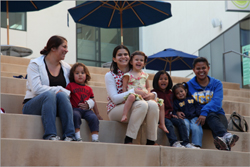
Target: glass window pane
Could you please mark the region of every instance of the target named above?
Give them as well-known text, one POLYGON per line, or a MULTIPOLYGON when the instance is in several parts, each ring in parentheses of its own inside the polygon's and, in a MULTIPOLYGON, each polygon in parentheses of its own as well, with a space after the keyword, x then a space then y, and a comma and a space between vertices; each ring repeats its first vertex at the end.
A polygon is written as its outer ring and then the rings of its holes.
MULTIPOLYGON (((26 31, 26 12, 22 12, 14 13, 16 12, 13 12, 9 13, 9 25, 10 29, 21 30, 26 31)), ((6 12, 1 12, 1 27, 3 28, 7 28, 7 21, 6 12)))
MULTIPOLYGON (((82 61, 92 66, 96 66, 100 67, 104 63, 112 61, 112 56, 113 50, 116 46, 121 44, 121 31, 120 29, 110 28, 112 29, 106 28, 101 28, 89 26, 81 24, 77 24, 76 30, 77 36, 77 61, 82 61)), ((124 38, 123 36, 124 41, 124 45, 128 47, 131 53, 134 51, 139 49, 139 28, 124 28, 126 29, 123 29, 124 38)), ((77 0, 76 5, 78 5, 84 2, 85 1, 78 1, 77 0)))

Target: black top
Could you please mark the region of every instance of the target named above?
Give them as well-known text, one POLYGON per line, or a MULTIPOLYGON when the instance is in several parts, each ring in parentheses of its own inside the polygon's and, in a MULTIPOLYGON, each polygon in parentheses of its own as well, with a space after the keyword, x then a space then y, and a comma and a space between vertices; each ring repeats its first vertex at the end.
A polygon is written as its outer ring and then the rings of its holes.
POLYGON ((66 86, 66 82, 63 71, 62 67, 61 65, 60 71, 58 76, 55 76, 57 77, 51 75, 48 69, 45 59, 44 60, 45 64, 49 79, 50 85, 51 86, 61 86, 65 88, 66 86))

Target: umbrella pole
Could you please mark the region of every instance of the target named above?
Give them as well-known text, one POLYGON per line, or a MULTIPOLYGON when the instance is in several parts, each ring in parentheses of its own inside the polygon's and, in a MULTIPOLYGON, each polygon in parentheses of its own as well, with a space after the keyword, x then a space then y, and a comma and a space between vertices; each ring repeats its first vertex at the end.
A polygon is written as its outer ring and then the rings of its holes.
POLYGON ((122 11, 120 11, 120 20, 121 34, 121 45, 123 45, 123 30, 122 17, 122 11))
POLYGON ((7 24, 7 45, 9 45, 9 10, 8 1, 6 1, 6 10, 7 24))

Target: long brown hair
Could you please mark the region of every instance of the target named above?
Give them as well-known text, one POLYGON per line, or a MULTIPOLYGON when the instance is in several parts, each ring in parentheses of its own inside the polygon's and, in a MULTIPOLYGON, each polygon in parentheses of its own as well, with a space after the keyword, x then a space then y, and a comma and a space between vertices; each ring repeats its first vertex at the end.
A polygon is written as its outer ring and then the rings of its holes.
MULTIPOLYGON (((122 45, 118 45, 118 46, 114 48, 113 53, 113 58, 115 58, 117 53, 119 49, 125 49, 128 53, 130 57, 130 52, 128 48, 126 46, 122 45)), ((117 63, 112 60, 111 67, 110 65, 110 70, 114 72, 113 73, 117 74, 118 72, 118 68, 117 63)), ((132 66, 131 66, 129 62, 129 68, 130 70, 132 66)))

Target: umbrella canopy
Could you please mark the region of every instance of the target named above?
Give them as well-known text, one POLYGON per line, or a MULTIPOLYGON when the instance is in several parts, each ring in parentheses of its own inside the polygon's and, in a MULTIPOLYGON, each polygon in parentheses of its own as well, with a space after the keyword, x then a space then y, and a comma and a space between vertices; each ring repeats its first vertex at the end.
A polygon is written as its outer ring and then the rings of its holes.
POLYGON ((45 8, 52 6, 60 2, 61 1, 1 1, 1 12, 6 12, 7 18, 7 43, 9 46, 9 12, 23 12, 34 11, 38 11, 45 8))
POLYGON ((176 50, 170 48, 168 49, 164 49, 164 50, 150 56, 149 55, 147 61, 146 65, 146 69, 156 70, 160 71, 158 70, 170 71, 170 76, 171 74, 171 70, 183 70, 192 69, 192 64, 194 59, 198 57, 187 53, 186 53, 176 50))
POLYGON ((84 3, 72 8, 68 10, 70 14, 76 23, 79 23, 97 27, 106 28, 121 28, 121 42, 123 45, 123 28, 129 28, 145 26, 153 24, 159 22, 172 16, 171 11, 171 4, 167 2, 161 1, 119 1, 116 0, 112 1, 88 1, 84 3))

